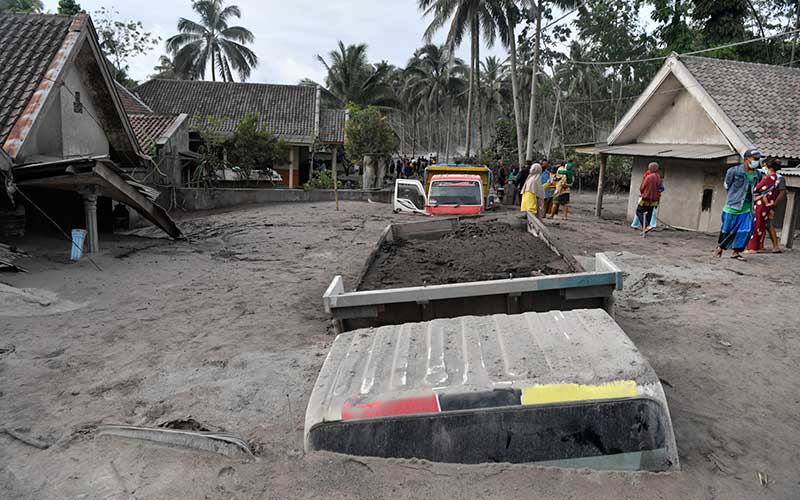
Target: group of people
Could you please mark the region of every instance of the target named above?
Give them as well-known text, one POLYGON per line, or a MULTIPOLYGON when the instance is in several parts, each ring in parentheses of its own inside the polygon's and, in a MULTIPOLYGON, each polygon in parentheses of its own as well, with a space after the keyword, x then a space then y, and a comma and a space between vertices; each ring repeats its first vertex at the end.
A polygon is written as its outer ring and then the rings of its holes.
MULTIPOLYGON (((779 173, 782 164, 776 159, 766 161, 758 150, 750 149, 744 153, 744 162, 727 170, 724 183, 727 194, 722 216, 722 225, 718 240, 718 245, 713 254, 718 259, 728 249, 732 250, 731 259, 746 260, 744 254, 764 253, 766 238, 769 234, 773 246, 772 253, 781 253, 777 231, 772 223, 776 209, 786 198, 786 181, 779 173)), ((656 226, 658 205, 665 190, 658 163, 650 163, 640 185, 640 195, 633 227, 641 229, 644 236, 656 226)))
POLYGON ((395 178, 414 178, 422 175, 427 167, 431 165, 435 165, 437 161, 435 157, 428 158, 420 157, 410 159, 406 157, 396 158, 389 162, 389 176, 395 178))
POLYGON ((772 253, 781 253, 777 232, 771 222, 775 215, 775 208, 785 201, 786 195, 786 181, 778 172, 782 166, 778 160, 765 160, 758 150, 751 149, 745 152, 743 163, 730 168, 726 173, 724 184, 727 194, 726 202, 722 216, 722 226, 714 256, 721 257, 725 250, 732 249, 731 259, 745 260, 744 254, 760 253, 765 251, 766 236, 769 235, 773 246, 772 253))
POLYGON ((521 211, 530 213, 539 217, 555 218, 563 206, 563 219, 567 221, 569 214, 570 194, 575 178, 575 167, 571 162, 557 161, 551 168, 549 160, 543 159, 540 163, 534 163, 528 162, 524 168, 520 170, 514 168, 508 175, 506 184, 512 187, 514 195, 514 203, 519 202, 521 211))

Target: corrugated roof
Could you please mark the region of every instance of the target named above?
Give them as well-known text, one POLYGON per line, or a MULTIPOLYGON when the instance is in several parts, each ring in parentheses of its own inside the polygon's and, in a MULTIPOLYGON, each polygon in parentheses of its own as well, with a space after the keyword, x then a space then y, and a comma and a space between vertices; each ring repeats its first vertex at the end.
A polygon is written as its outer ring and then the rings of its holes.
MULTIPOLYGON (((634 143, 625 145, 613 146, 599 145, 594 147, 591 152, 594 154, 608 154, 624 156, 636 156, 670 158, 693 159, 714 159, 723 158, 737 154, 729 146, 705 145, 645 144, 634 143)), ((587 148, 583 148, 581 152, 588 152, 587 148)))
POLYGON ((790 168, 780 169, 779 173, 784 176, 796 176, 800 177, 800 167, 795 167, 797 168, 790 168))
POLYGON ((306 431, 318 422, 342 420, 343 411, 355 404, 368 405, 372 402, 409 399, 424 396, 484 392, 499 389, 523 389, 548 384, 586 384, 594 386, 625 381, 635 383, 639 393, 664 397, 657 376, 638 350, 612 318, 604 310, 579 310, 567 312, 529 313, 510 316, 465 317, 352 331, 337 337, 325 362, 310 399, 306 420, 306 431))
POLYGON ((749 63, 691 56, 693 57, 679 57, 681 61, 736 126, 767 156, 785 158, 800 158, 800 68, 749 63))
POLYGON ((151 150, 153 145, 159 138, 163 137, 165 133, 176 121, 178 115, 162 114, 129 114, 129 119, 137 139, 143 151, 148 154, 152 154, 151 150))
POLYGON ((345 139, 344 132, 346 117, 346 112, 342 109, 322 109, 320 112, 320 133, 319 140, 324 143, 343 144, 345 139))
POLYGON ((66 37, 73 19, 67 16, 1 13, 0 18, 0 145, 6 141, 13 127, 29 102, 66 37))
POLYGON ((151 80, 136 88, 135 93, 157 113, 175 114, 186 113, 194 122, 197 115, 202 120, 209 116, 214 117, 220 123, 209 128, 222 134, 231 134, 239 122, 250 112, 259 115, 261 127, 287 140, 309 142, 316 131, 316 87, 246 83, 166 80, 151 80))

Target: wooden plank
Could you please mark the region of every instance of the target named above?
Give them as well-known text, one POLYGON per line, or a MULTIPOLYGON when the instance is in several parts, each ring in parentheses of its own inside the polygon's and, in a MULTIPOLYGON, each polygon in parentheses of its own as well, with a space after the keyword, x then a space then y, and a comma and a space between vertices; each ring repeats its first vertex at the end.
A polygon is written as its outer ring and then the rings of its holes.
POLYGON ((557 236, 556 236, 544 225, 540 219, 529 213, 527 214, 528 232, 541 240, 555 253, 565 261, 570 269, 575 272, 583 272, 585 270, 577 261, 571 253, 557 236))

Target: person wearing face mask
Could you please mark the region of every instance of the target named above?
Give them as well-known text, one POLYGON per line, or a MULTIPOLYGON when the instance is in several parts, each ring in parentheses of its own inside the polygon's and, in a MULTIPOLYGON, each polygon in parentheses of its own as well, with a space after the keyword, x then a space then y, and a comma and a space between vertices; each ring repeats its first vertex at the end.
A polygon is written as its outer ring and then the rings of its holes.
POLYGON ((745 260, 741 254, 745 249, 752 235, 754 222, 754 188, 762 179, 760 160, 764 157, 759 150, 749 149, 744 153, 744 162, 739 165, 732 167, 726 172, 724 186, 727 192, 726 204, 723 210, 722 219, 722 226, 718 241, 718 246, 712 254, 716 257, 720 258, 726 249, 733 249, 731 258, 743 261, 745 260))
POLYGON ((753 254, 763 251, 765 239, 769 231, 770 222, 769 217, 770 212, 774 209, 775 203, 779 194, 779 184, 777 171, 778 163, 772 162, 767 164, 765 168, 766 172, 755 188, 754 195, 754 210, 755 214, 753 234, 748 244, 745 254, 753 254))

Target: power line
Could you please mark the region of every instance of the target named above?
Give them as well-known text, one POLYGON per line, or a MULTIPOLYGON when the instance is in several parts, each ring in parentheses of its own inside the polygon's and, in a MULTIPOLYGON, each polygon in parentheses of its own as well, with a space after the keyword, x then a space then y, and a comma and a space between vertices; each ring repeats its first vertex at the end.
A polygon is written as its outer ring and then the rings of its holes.
POLYGON ((589 3, 590 0, 585 0, 583 3, 574 9, 566 13, 557 19, 551 22, 545 26, 542 30, 543 31, 559 23, 566 18, 579 10, 589 3))
MULTIPOLYGON (((782 37, 789 35, 800 33, 800 30, 791 30, 782 33, 733 43, 715 47, 679 54, 679 57, 690 56, 711 52, 718 50, 740 46, 782 37)), ((578 65, 601 66, 612 66, 633 64, 662 61, 670 56, 661 56, 659 57, 654 57, 623 61, 590 61, 566 60, 565 63, 570 63, 578 65)))
MULTIPOLYGON (((605 99, 599 99, 595 100, 591 99, 587 100, 582 100, 562 101, 562 104, 588 104, 612 102, 623 100, 630 100, 637 99, 646 93, 640 93, 642 94, 624 96, 620 97, 605 99)), ((694 87, 698 87, 701 85, 690 85, 688 86, 683 86, 677 89, 655 92, 649 95, 660 95, 678 93, 686 89, 694 87)))

